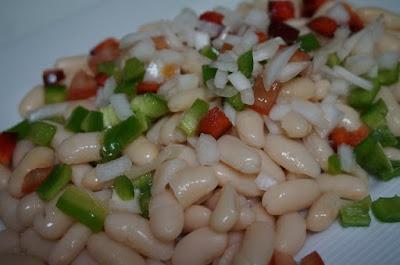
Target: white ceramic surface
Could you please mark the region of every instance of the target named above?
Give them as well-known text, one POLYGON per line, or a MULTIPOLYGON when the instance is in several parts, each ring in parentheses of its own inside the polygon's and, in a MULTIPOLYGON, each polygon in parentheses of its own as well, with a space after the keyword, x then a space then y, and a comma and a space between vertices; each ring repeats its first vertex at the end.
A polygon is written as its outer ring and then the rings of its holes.
MULTIPOLYGON (((224 5, 233 7, 238 1, 223 0, 219 1, 203 0, 199 1, 191 0, 120 0, 116 1, 98 0, 37 0, 33 1, 21 0, 1 0, 0 5, 0 130, 5 129, 18 121, 17 107, 20 100, 27 91, 36 84, 41 83, 41 73, 44 68, 51 67, 55 59, 62 56, 84 53, 101 39, 110 36, 119 37, 126 33, 134 31, 140 24, 163 18, 170 18, 177 14, 182 7, 189 6, 201 12, 216 5, 224 5)), ((375 264, 396 265, 400 264, 400 224, 380 224, 374 218, 369 228, 353 228, 343 229, 336 223, 328 231, 310 236, 305 246, 298 256, 298 258, 314 250, 318 251, 325 260, 327 265, 352 264, 371 265, 375 264)), ((400 177, 387 183, 371 181, 371 195, 375 199, 381 196, 392 196, 400 193, 400 177)), ((356 5, 370 5, 381 6, 400 12, 400 0, 353 0, 356 5)))

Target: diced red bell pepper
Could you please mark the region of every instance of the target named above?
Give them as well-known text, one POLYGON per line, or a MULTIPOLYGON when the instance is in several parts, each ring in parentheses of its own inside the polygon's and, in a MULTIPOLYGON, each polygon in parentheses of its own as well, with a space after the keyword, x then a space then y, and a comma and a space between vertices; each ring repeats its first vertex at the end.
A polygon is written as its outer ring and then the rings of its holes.
POLYGON ((58 68, 54 68, 50 69, 46 69, 43 73, 42 76, 44 85, 46 86, 58 84, 63 80, 65 79, 65 75, 63 70, 58 68))
POLYGON ((233 45, 232 45, 228 43, 224 43, 222 47, 220 49, 220 53, 225 53, 223 52, 229 51, 233 49, 233 45))
POLYGON ((326 1, 327 0, 303 0, 303 11, 302 13, 304 17, 312 17, 315 13, 326 1))
POLYGON ((96 81, 98 86, 102 87, 102 85, 103 87, 106 81, 109 77, 108 75, 103 73, 100 73, 96 75, 95 78, 96 81))
POLYGON ((17 141, 17 136, 15 133, 3 132, 1 133, 0 134, 0 164, 7 166, 10 165, 14 151, 17 141))
POLYGON ((151 92, 156 93, 158 90, 160 86, 158 83, 150 82, 142 82, 138 84, 136 90, 137 94, 143 94, 149 92, 151 92))
POLYGON ((152 40, 155 46, 156 50, 158 50, 167 49, 169 46, 167 41, 165 37, 163 36, 155 36, 157 37, 153 37, 152 40))
POLYGON ((364 28, 364 23, 358 15, 352 8, 349 4, 345 3, 342 3, 350 15, 350 19, 348 23, 349 27, 350 28, 352 32, 357 32, 364 28))
POLYGON ((303 258, 300 263, 300 265, 325 265, 325 264, 321 257, 318 253, 318 252, 315 251, 311 253, 304 257, 303 258))
POLYGON ((294 43, 298 38, 299 34, 299 30, 284 23, 280 22, 273 22, 269 25, 268 34, 269 36, 274 37, 280 37, 288 44, 294 43))
POLYGON ((222 24, 224 17, 221 13, 214 11, 207 11, 200 15, 199 19, 205 21, 217 24, 222 25, 222 24))
POLYGON ((308 23, 308 27, 312 30, 326 37, 333 37, 335 32, 336 32, 338 26, 335 20, 325 16, 315 18, 308 23))
POLYGON ((275 250, 273 255, 268 265, 296 265, 296 263, 292 256, 286 253, 275 250))
POLYGON ((259 31, 257 31, 256 34, 258 38, 258 43, 262 43, 266 41, 267 41, 268 37, 268 36, 265 32, 259 31))
POLYGON ((270 17, 272 21, 277 22, 283 22, 287 20, 291 19, 295 17, 295 11, 294 6, 292 1, 269 1, 268 10, 269 8, 270 17))
POLYGON ((289 62, 299 62, 310 61, 311 59, 310 55, 307 53, 303 51, 299 50, 297 50, 294 55, 290 58, 289 62))
POLYGON ((119 54, 120 56, 119 44, 118 40, 117 40, 113 38, 108 38, 97 45, 90 51, 90 55, 88 61, 89 66, 91 70, 95 73, 96 73, 97 69, 97 65, 104 62, 113 61, 118 58, 119 54))
POLYGON ((68 100, 73 100, 86 99, 96 95, 98 86, 97 85, 96 79, 92 76, 86 73, 85 71, 81 70, 76 73, 73 78, 69 87, 67 96, 68 100))
POLYGON ((49 167, 45 168, 38 168, 31 171, 24 177, 24 181, 22 185, 21 190, 23 194, 28 194, 37 190, 37 189, 48 177, 52 171, 53 167, 49 167))
POLYGON ((353 132, 349 131, 343 127, 340 127, 336 128, 331 132, 329 137, 334 147, 338 147, 339 145, 344 144, 352 146, 356 146, 364 140, 368 135, 369 131, 367 127, 365 126, 361 126, 361 127, 354 131, 353 132))
POLYGON ((232 127, 232 123, 230 121, 226 116, 223 111, 218 108, 219 107, 215 107, 211 109, 210 109, 206 115, 200 120, 199 127, 199 131, 200 133, 204 133, 212 135, 216 140, 220 137, 232 127))
POLYGON ((256 78, 253 89, 255 100, 254 104, 250 107, 254 110, 262 115, 268 115, 270 111, 275 104, 279 94, 281 90, 281 86, 279 82, 274 82, 270 89, 267 92, 265 89, 262 77, 260 76, 256 78))

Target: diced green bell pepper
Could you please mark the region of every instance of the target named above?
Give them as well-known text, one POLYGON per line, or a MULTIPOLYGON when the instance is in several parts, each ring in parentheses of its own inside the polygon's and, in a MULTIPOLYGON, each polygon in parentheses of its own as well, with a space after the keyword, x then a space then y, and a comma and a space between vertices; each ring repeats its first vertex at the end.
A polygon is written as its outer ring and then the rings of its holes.
POLYGON ((63 102, 66 100, 67 96, 67 91, 65 86, 61 85, 49 85, 44 88, 45 104, 49 104, 63 102))
POLYGON ((356 227, 369 226, 371 219, 369 215, 369 211, 371 204, 371 198, 372 197, 368 196, 361 200, 362 201, 353 202, 349 204, 344 206, 340 209, 339 216, 340 224, 344 227, 356 227))
POLYGON ((339 156, 336 154, 332 154, 328 159, 328 173, 332 175, 337 175, 341 173, 342 172, 340 160, 339 156))
POLYGON ((7 130, 7 132, 9 132, 16 133, 19 139, 23 139, 24 138, 28 135, 30 127, 30 124, 28 120, 26 119, 25 119, 7 130))
POLYGON ((377 140, 379 142, 380 142, 383 147, 394 146, 395 146, 398 144, 398 140, 393 134, 388 127, 388 126, 385 125, 377 128, 371 132, 371 136, 377 140))
POLYGON ((178 126, 186 135, 190 136, 196 133, 198 126, 199 123, 202 117, 207 114, 208 108, 209 108, 209 104, 205 101, 200 99, 196 99, 196 100, 188 110, 186 110, 178 126))
POLYGON ((71 179, 72 171, 71 167, 69 165, 61 164, 54 167, 54 168, 48 177, 39 187, 36 191, 41 199, 45 201, 49 201, 55 197, 68 183, 71 179))
POLYGON ((320 48, 320 44, 317 39, 314 33, 310 33, 299 37, 298 41, 300 44, 300 49, 305 52, 310 52, 320 48))
POLYGON ((384 222, 400 222, 400 197, 398 196, 393 196, 395 197, 387 198, 382 198, 382 197, 372 203, 372 211, 376 218, 381 221, 384 222))
POLYGON ((133 97, 136 93, 136 88, 137 82, 132 80, 126 81, 125 80, 118 83, 118 84, 114 91, 114 93, 122 93, 127 95, 129 99, 133 97))
POLYGON ((104 62, 97 65, 97 72, 100 73, 106 74, 108 76, 112 76, 115 72, 117 67, 115 63, 116 62, 110 61, 106 61, 108 62, 104 62))
POLYGON ((100 111, 103 115, 103 121, 104 127, 108 128, 116 125, 120 122, 119 118, 118 118, 112 105, 108 105, 108 106, 101 108, 100 111))
POLYGON ((237 93, 237 94, 231 97, 226 98, 226 102, 230 104, 236 111, 242 111, 244 109, 245 105, 242 101, 241 98, 240 93, 237 93))
POLYGON ((152 178, 153 174, 149 172, 133 180, 133 185, 135 189, 139 189, 140 191, 139 204, 141 209, 141 213, 143 217, 148 218, 149 214, 149 204, 151 197, 152 178))
POLYGON ((134 187, 130 179, 125 176, 120 176, 116 178, 115 178, 113 183, 115 191, 121 200, 126 201, 134 199, 134 187))
POLYGON ((367 110, 363 113, 362 114, 360 118, 368 127, 373 129, 387 125, 386 124, 386 116, 388 112, 388 109, 385 103, 382 99, 380 99, 375 103, 367 110))
POLYGON ((53 125, 45 122, 39 121, 30 124, 28 134, 27 132, 26 138, 31 141, 36 145, 49 146, 57 130, 56 126, 53 125))
POLYGON ((203 82, 206 86, 207 81, 214 78, 216 74, 217 70, 216 68, 213 68, 208 65, 203 65, 202 68, 202 72, 203 82))
POLYGON ((102 131, 104 127, 103 118, 103 113, 98 111, 90 111, 87 116, 86 116, 82 122, 81 127, 82 131, 87 132, 93 132, 102 131))
POLYGON ((152 119, 158 118, 163 116, 169 112, 169 107, 168 109, 167 101, 163 99, 157 95, 153 93, 145 93, 145 94, 137 96, 131 101, 131 106, 134 111, 138 111, 142 113, 148 117, 152 119))
POLYGON ((139 81, 143 79, 145 72, 145 70, 144 63, 138 59, 134 57, 127 60, 123 69, 123 80, 128 81, 139 81))
POLYGON ((214 61, 215 60, 218 58, 218 51, 214 48, 211 46, 207 46, 205 47, 200 50, 200 54, 214 61))
POLYGON ((250 51, 246 52, 239 56, 238 61, 237 59, 238 68, 241 73, 248 78, 249 78, 252 76, 253 68, 253 55, 252 50, 248 50, 250 51))
POLYGON ((373 85, 373 89, 369 91, 366 90, 358 87, 352 88, 349 93, 347 100, 348 104, 354 108, 360 110, 369 108, 370 106, 373 102, 381 87, 378 78, 370 79, 371 82, 372 80, 373 85))
POLYGON ((333 54, 329 54, 328 57, 327 61, 327 65, 332 68, 337 65, 340 65, 341 63, 340 59, 336 53, 331 53, 333 54))
POLYGON ((389 86, 394 84, 398 82, 399 80, 399 74, 400 64, 398 64, 395 68, 391 69, 380 69, 378 72, 378 78, 381 85, 389 86))
POLYGON ((81 132, 81 126, 83 121, 89 113, 90 112, 86 109, 80 106, 77 106, 73 111, 66 122, 65 126, 64 127, 69 130, 76 133, 81 132))

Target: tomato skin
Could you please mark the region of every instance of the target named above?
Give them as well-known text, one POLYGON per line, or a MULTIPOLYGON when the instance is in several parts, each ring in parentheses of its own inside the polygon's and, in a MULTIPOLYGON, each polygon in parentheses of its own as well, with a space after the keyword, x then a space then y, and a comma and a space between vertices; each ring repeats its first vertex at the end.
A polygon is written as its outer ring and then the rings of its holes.
POLYGON ((213 23, 220 25, 222 25, 222 24, 224 17, 221 13, 214 11, 207 11, 200 15, 199 19, 205 21, 213 23))
POLYGON ((158 90, 160 86, 158 83, 146 82, 142 82, 138 84, 136 88, 136 92, 139 94, 141 94, 149 92, 156 93, 158 90))
POLYGON ((307 53, 303 51, 299 50, 297 50, 294 55, 290 58, 289 62, 299 62, 310 61, 311 59, 310 55, 307 53))
POLYGON ((104 86, 104 85, 106 81, 109 77, 108 75, 103 73, 100 73, 96 75, 95 78, 97 85, 101 87, 104 86))
POLYGON ((349 27, 350 28, 352 32, 357 32, 364 28, 364 23, 354 10, 352 8, 349 4, 346 3, 342 3, 347 11, 350 15, 350 19, 348 23, 349 27))
POLYGON ((300 265, 325 265, 325 264, 321 257, 318 253, 318 252, 315 251, 302 258, 300 265))
POLYGON ((287 20, 291 19, 295 17, 295 11, 293 3, 290 1, 269 1, 268 7, 270 14, 271 20, 275 22, 283 22, 287 20))
POLYGON ((356 130, 351 132, 347 130, 343 127, 338 127, 336 128, 331 132, 329 137, 334 147, 338 147, 339 145, 344 144, 349 145, 354 147, 358 145, 360 143, 368 136, 369 130, 366 126, 362 126, 356 130))
POLYGON ((67 96, 68 100, 75 100, 86 99, 95 96, 97 92, 98 85, 96 81, 95 77, 92 76, 86 73, 85 71, 81 70, 76 73, 73 78, 69 87, 67 96))
POLYGON ((298 38, 300 31, 295 28, 285 23, 281 22, 271 22, 269 26, 268 31, 268 35, 272 37, 280 37, 288 44, 294 43, 298 38))
POLYGON ((260 31, 257 31, 256 34, 258 38, 258 43, 262 43, 268 40, 268 35, 264 32, 260 31))
POLYGON ((232 45, 228 43, 224 43, 222 47, 220 49, 220 53, 223 53, 229 51, 233 49, 233 45, 232 45))
POLYGON ((226 116, 224 112, 217 107, 213 107, 215 108, 210 109, 206 115, 201 120, 199 124, 199 131, 200 133, 204 133, 212 135, 216 140, 220 137, 232 127, 232 124, 226 116))
POLYGON ((17 142, 17 135, 14 133, 7 132, 3 132, 1 133, 0 134, 0 164, 7 166, 9 166, 12 160, 12 158, 17 142))
POLYGON ((120 54, 119 45, 119 41, 113 38, 109 38, 104 40, 98 44, 90 51, 90 55, 88 59, 88 64, 91 70, 95 73, 97 72, 97 65, 104 62, 113 61, 118 58, 120 54))
POLYGON ((312 17, 317 10, 327 1, 325 0, 303 0, 303 16, 308 17, 312 17))
POLYGON ((23 184, 21 188, 22 193, 24 194, 28 194, 37 190, 37 189, 47 178, 50 174, 53 168, 51 167, 47 167, 49 168, 38 168, 31 171, 25 176, 23 184))
POLYGON ((326 37, 333 37, 336 30, 338 26, 335 20, 325 16, 315 18, 308 23, 308 27, 312 30, 326 37))
POLYGON ((250 108, 262 115, 268 115, 272 108, 275 104, 281 90, 281 86, 279 82, 274 82, 270 89, 267 92, 265 89, 262 77, 260 76, 256 78, 253 89, 254 91, 255 102, 254 103, 250 108))

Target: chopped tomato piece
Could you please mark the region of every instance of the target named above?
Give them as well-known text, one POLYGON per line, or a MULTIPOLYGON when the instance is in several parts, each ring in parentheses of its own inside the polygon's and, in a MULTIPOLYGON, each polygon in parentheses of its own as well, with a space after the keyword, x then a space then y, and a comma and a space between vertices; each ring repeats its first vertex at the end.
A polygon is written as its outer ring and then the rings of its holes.
POLYGON ((297 62, 310 61, 311 59, 310 55, 307 53, 303 51, 299 50, 298 49, 292 57, 291 57, 289 61, 292 62, 297 62))
POLYGON ((136 89, 138 94, 142 94, 144 93, 151 92, 156 93, 158 90, 160 86, 158 83, 148 82, 142 82, 138 84, 136 89))
POLYGON ((283 22, 287 20, 295 17, 295 10, 292 1, 269 1, 268 9, 269 9, 271 20, 277 22, 283 22))
POLYGON ((369 131, 367 127, 366 126, 362 126, 356 130, 352 132, 349 131, 343 127, 339 127, 334 129, 330 134, 330 140, 331 140, 334 147, 336 147, 342 144, 344 144, 349 145, 354 147, 355 146, 362 142, 368 135, 369 131))
POLYGON ((262 43, 266 41, 267 41, 268 37, 268 36, 265 32, 259 31, 257 31, 256 34, 258 38, 258 43, 262 43))
POLYGON ((215 11, 207 11, 200 15, 199 19, 205 21, 217 24, 222 25, 223 20, 224 16, 220 13, 215 11))
POLYGON ((367 137, 369 133, 369 129, 365 126, 362 126, 356 130, 352 132, 351 137, 349 140, 349 145, 354 146, 355 146, 362 142, 367 137))
POLYGON ((311 253, 304 257, 303 258, 300 263, 300 265, 323 265, 325 264, 321 257, 318 253, 318 252, 315 251, 311 253))
POLYGON ((102 86, 100 87, 104 86, 105 83, 108 78, 109 78, 107 74, 101 73, 100 73, 96 75, 95 78, 96 81, 98 86, 102 86))
POLYGON ((50 174, 53 168, 52 167, 49 167, 45 168, 38 168, 31 171, 24 177, 24 181, 21 189, 22 193, 27 194, 36 191, 39 186, 45 181, 50 174))
POLYGON ((70 86, 68 90, 68 100, 73 100, 86 99, 96 95, 97 91, 97 84, 96 79, 92 76, 87 74, 85 71, 81 70, 76 73, 73 78, 71 82, 70 86))
POLYGON ((270 111, 275 104, 281 89, 281 87, 280 83, 276 82, 274 82, 270 89, 267 92, 265 89, 262 77, 260 76, 258 77, 257 77, 254 84, 254 89, 253 87, 254 93, 255 101, 251 108, 256 111, 262 115, 268 115, 270 111))
POLYGON ((95 73, 97 70, 97 65, 104 62, 111 61, 115 60, 120 55, 119 44, 118 40, 117 40, 113 38, 108 38, 97 45, 90 51, 90 55, 88 61, 89 66, 91 70, 95 73))
POLYGON ((269 265, 296 265, 296 263, 292 256, 286 253, 275 250, 273 255, 269 263, 269 265))
POLYGON ((66 78, 63 70, 58 68, 53 68, 51 69, 47 69, 43 72, 42 76, 44 85, 46 86, 50 85, 54 85, 59 83, 66 78))
POLYGON ((163 36, 155 36, 157 37, 153 37, 152 40, 155 46, 156 50, 158 50, 167 49, 169 46, 167 41, 165 37, 163 36))
POLYGON ((280 37, 288 44, 294 43, 298 38, 299 34, 299 30, 284 23, 280 22, 273 22, 269 25, 268 34, 269 36, 274 37, 280 37))
POLYGON ((317 10, 327 1, 325 0, 303 0, 303 16, 308 17, 312 17, 317 10))
POLYGON ((200 133, 204 133, 212 135, 215 139, 217 139, 230 129, 232 127, 232 123, 230 121, 226 116, 223 111, 218 108, 219 107, 215 107, 208 111, 208 113, 201 120, 199 124, 199 131, 200 133))
POLYGON ((225 53, 223 52, 229 51, 233 49, 233 46, 232 45, 228 43, 224 43, 222 47, 220 49, 220 53, 225 53))
POLYGON ((3 132, 1 133, 0 134, 0 164, 7 166, 11 163, 12 158, 17 141, 17 136, 15 133, 3 132))
POLYGON ((362 29, 364 28, 364 23, 354 10, 352 8, 349 4, 345 3, 342 3, 350 15, 350 19, 348 23, 349 27, 350 28, 352 32, 357 32, 362 29))
POLYGON ((314 31, 326 37, 333 37, 336 30, 338 26, 335 20, 325 16, 315 18, 308 23, 308 27, 314 31))

